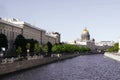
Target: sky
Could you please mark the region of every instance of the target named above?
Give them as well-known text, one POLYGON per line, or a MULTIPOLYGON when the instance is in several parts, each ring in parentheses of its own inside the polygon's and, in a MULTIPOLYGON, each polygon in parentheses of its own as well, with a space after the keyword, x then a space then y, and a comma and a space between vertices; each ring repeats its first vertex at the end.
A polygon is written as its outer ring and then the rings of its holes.
POLYGON ((0 0, 0 17, 5 18, 16 18, 31 24, 43 29, 47 31, 48 32, 53 32, 51 31, 58 32, 61 34, 61 41, 65 41, 64 42, 73 40, 78 39, 82 38, 81 37, 82 30, 86 27, 89 31, 90 35, 90 37, 95 39, 97 41, 95 42, 104 41, 118 41, 118 39, 120 36, 120 0, 0 0))

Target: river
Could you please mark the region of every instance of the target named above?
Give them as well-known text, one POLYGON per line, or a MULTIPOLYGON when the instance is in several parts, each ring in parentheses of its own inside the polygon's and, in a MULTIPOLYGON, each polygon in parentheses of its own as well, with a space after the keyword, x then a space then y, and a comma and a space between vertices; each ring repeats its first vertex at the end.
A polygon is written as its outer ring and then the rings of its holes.
POLYGON ((9 74, 2 77, 0 77, 0 80, 120 80, 120 62, 116 61, 106 57, 102 54, 96 54, 94 55, 85 55, 76 57, 71 59, 66 59, 68 60, 61 61, 54 63, 42 66, 35 68, 33 68, 28 70, 12 73, 14 74, 9 74))

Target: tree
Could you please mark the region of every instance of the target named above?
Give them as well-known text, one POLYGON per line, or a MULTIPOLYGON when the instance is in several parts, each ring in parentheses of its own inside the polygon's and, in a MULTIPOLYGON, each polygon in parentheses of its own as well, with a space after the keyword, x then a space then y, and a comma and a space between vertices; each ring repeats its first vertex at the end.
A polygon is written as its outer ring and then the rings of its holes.
POLYGON ((120 45, 117 43, 116 42, 112 48, 108 48, 107 51, 110 52, 118 52, 119 48, 118 46, 120 45))
POLYGON ((115 43, 114 46, 114 51, 117 52, 118 52, 119 48, 118 46, 120 45, 117 43, 115 43))
POLYGON ((48 50, 48 52, 51 52, 52 46, 53 45, 49 42, 47 42, 48 50))
POLYGON ((22 56, 26 56, 25 51, 26 53, 26 40, 23 35, 21 35, 21 34, 17 36, 15 40, 15 43, 14 43, 17 50, 19 46, 20 48, 21 46, 22 53, 21 54, 22 56))
POLYGON ((52 47, 52 44, 49 42, 47 42, 48 50, 48 56, 51 56, 52 49, 51 51, 52 47))
POLYGON ((30 55, 32 56, 36 53, 33 53, 39 50, 39 44, 37 40, 31 39, 27 39, 27 43, 30 43, 30 55))
POLYGON ((26 45, 26 49, 30 49, 30 43, 27 43, 26 45))
POLYGON ((6 50, 8 47, 8 41, 6 35, 5 35, 1 33, 0 36, 0 51, 3 46, 6 50))
POLYGON ((45 53, 46 56, 48 53, 48 46, 46 44, 43 48, 43 52, 45 53))
POLYGON ((59 52, 59 54, 63 52, 65 52, 65 47, 63 45, 59 44, 58 45, 54 45, 52 48, 52 52, 53 52, 58 54, 59 52))
POLYGON ((40 44, 36 43, 34 45, 34 51, 36 54, 39 50, 39 45, 40 44))
POLYGON ((58 45, 54 45, 52 48, 52 52, 59 54, 57 53, 63 53, 64 52, 68 54, 73 53, 71 54, 75 53, 80 52, 85 52, 90 51, 90 48, 86 47, 81 47, 76 45, 64 44, 56 44, 58 45))
POLYGON ((43 46, 41 45, 39 45, 40 54, 44 53, 43 52, 43 46))
POLYGON ((30 43, 27 43, 26 46, 27 52, 27 56, 29 56, 30 48, 30 43))
POLYGON ((22 52, 22 48, 19 46, 16 50, 16 52, 18 53, 18 57, 19 59, 22 52))
POLYGON ((17 50, 18 47, 21 47, 23 52, 24 50, 25 52, 26 40, 23 36, 23 34, 22 36, 21 34, 17 36, 15 40, 15 45, 17 50))

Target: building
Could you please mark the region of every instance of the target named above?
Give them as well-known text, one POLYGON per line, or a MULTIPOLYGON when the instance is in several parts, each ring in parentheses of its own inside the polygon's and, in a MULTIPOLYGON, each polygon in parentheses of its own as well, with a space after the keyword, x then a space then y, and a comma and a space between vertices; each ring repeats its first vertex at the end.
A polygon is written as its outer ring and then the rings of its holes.
POLYGON ((0 33, 2 33, 6 35, 8 40, 8 49, 12 48, 14 43, 14 41, 17 36, 17 35, 21 34, 27 39, 34 39, 38 41, 40 45, 41 43, 42 45, 46 44, 48 41, 53 44, 58 43, 60 43, 60 34, 57 32, 53 32, 52 36, 51 34, 47 34, 45 30, 41 29, 26 22, 22 21, 21 21, 17 19, 11 18, 13 19, 0 18, 0 33))
POLYGON ((87 46, 91 48, 91 49, 95 49, 95 40, 94 39, 90 39, 90 35, 88 30, 87 29, 86 27, 85 30, 84 28, 81 34, 81 38, 79 39, 73 40, 75 41, 68 42, 68 44, 71 44, 83 46, 87 46))
POLYGON ((110 48, 114 46, 115 42, 113 41, 102 41, 95 43, 95 44, 97 48, 98 49, 103 50, 107 50, 105 49, 110 48))
POLYGON ((101 41, 95 44, 98 46, 114 46, 114 41, 101 41))
POLYGON ((94 38, 91 39, 90 36, 89 31, 87 29, 86 27, 85 30, 84 28, 81 34, 81 38, 79 39, 78 39, 68 42, 68 44, 77 45, 84 46, 88 46, 88 47, 92 49, 90 50, 106 50, 108 48, 112 47, 114 45, 114 41, 103 41, 96 43, 94 38))
POLYGON ((82 42, 86 42, 90 40, 90 36, 89 31, 85 28, 82 32, 81 36, 81 40, 82 42))

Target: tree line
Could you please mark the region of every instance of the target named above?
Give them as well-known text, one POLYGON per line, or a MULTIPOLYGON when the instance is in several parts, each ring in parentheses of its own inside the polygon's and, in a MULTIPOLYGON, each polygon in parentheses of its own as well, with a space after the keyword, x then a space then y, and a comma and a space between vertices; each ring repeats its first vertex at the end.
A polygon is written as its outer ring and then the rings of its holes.
POLYGON ((89 48, 85 46, 80 46, 67 44, 56 44, 58 45, 54 45, 52 48, 52 52, 57 53, 63 54, 64 53, 77 53, 80 52, 78 53, 83 52, 90 51, 90 48, 89 48))
MULTIPOLYGON (((80 52, 79 53, 83 52, 90 51, 90 48, 84 46, 80 46, 67 44, 63 44, 61 43, 52 45, 50 42, 47 42, 47 44, 41 45, 40 45, 38 41, 33 39, 25 39, 23 35, 21 35, 21 34, 17 36, 14 42, 15 50, 15 54, 11 55, 12 58, 12 56, 16 57, 14 56, 18 57, 16 56, 22 57, 20 56, 26 57, 28 54, 29 52, 29 56, 38 55, 51 56, 51 54, 59 54, 57 53, 62 54, 71 54, 76 53, 80 52)), ((8 41, 6 35, 5 35, 1 33, 0 36, 0 50, 1 52, 1 48, 4 47, 5 47, 7 51, 8 45, 8 41)))
POLYGON ((113 47, 107 49, 107 52, 118 52, 119 48, 119 43, 115 43, 113 47))

